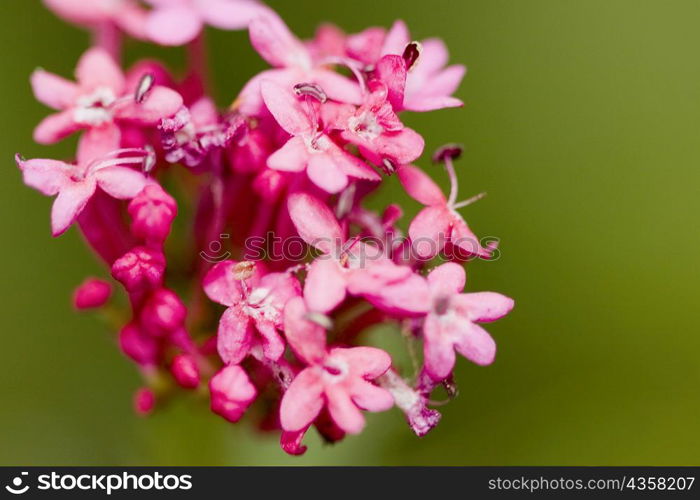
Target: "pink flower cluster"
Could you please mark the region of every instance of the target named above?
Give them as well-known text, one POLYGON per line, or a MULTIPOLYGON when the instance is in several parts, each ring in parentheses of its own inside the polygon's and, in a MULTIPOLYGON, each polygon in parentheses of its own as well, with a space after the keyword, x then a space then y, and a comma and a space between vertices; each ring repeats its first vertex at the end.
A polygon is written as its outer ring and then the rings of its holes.
POLYGON ((312 425, 329 443, 360 432, 365 424, 364 411, 381 412, 396 406, 419 437, 435 426, 441 415, 430 406, 431 391, 442 385, 452 394, 456 353, 481 366, 494 362, 496 343, 480 324, 504 317, 514 307, 512 299, 494 292, 465 293, 465 260, 492 258, 496 245, 479 241, 458 211, 479 197, 459 202, 454 161, 461 153, 459 146, 442 147, 432 159, 446 168, 452 185, 448 196, 414 163, 424 152, 424 139, 400 120, 403 111, 424 112, 463 105, 453 95, 466 71, 462 65, 447 66, 448 52, 440 39, 413 41, 403 22, 348 35, 335 26, 323 25, 312 40, 297 39, 275 12, 255 0, 149 0, 150 8, 131 0, 44 0, 58 15, 95 32, 95 45, 80 58, 72 81, 40 69, 30 79, 36 98, 54 111, 35 128, 34 137, 39 144, 53 144, 74 133, 81 134, 73 161, 15 158, 27 185, 54 199, 50 226, 55 237, 76 223, 89 246, 109 267, 112 278, 121 284, 129 301, 113 299, 111 282, 89 278, 74 293, 76 309, 108 308, 111 317, 122 315, 118 342, 124 354, 140 367, 145 383, 134 396, 135 410, 146 415, 182 390, 208 391, 213 412, 234 423, 249 412, 264 430, 281 432, 281 447, 290 454, 304 453, 303 437, 312 425), (207 24, 224 29, 248 29, 253 47, 271 67, 247 82, 230 108, 221 111, 207 94, 202 58, 202 27, 207 24), (125 72, 120 65, 122 41, 127 35, 165 45, 190 44, 189 74, 176 79, 158 62, 144 60, 125 72), (403 233, 399 225, 403 210, 395 204, 376 214, 365 206, 366 197, 395 173, 409 196, 425 206, 403 233), (414 355, 415 368, 396 366, 386 351, 362 344, 366 330, 387 322, 403 335, 411 352, 422 343, 422 356, 414 355), (301 240, 312 257, 251 260, 245 241, 268 234, 301 240), (216 242, 218 255, 206 253, 216 242))

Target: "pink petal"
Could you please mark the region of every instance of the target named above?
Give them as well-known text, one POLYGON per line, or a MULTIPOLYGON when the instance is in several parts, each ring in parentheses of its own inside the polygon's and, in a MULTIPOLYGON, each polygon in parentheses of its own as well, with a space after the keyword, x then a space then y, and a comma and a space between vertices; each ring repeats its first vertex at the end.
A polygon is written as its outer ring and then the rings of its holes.
POLYGON ((335 385, 326 389, 326 394, 329 413, 334 422, 342 429, 349 434, 359 434, 365 426, 365 419, 361 412, 353 402, 343 386, 335 385))
POLYGON ((310 310, 316 312, 327 313, 333 310, 345 299, 346 293, 346 287, 345 280, 342 269, 336 260, 324 256, 315 260, 311 265, 309 269, 304 287, 304 296, 307 304, 310 310))
POLYGON ((441 189, 424 171, 417 167, 412 165, 405 165, 398 170, 397 174, 400 181, 404 188, 411 197, 425 205, 446 205, 446 199, 441 189))
POLYGON ((461 294, 453 299, 453 304, 457 308, 472 321, 477 322, 491 322, 500 319, 508 314, 514 308, 514 300, 499 293, 489 292, 479 292, 475 293, 461 294))
POLYGON ((343 359, 350 367, 351 372, 353 376, 360 377, 366 380, 372 380, 384 374, 391 366, 391 357, 383 350, 377 348, 362 346, 364 347, 342 348, 335 348, 330 351, 330 356, 343 359))
POLYGON ((452 338, 443 332, 439 317, 433 314, 429 314, 426 318, 423 329, 424 337, 424 361, 426 370, 434 380, 443 380, 450 374, 455 364, 454 342, 452 338))
POLYGON ((37 99, 45 105, 58 110, 65 109, 71 107, 77 96, 78 88, 76 84, 61 77, 40 69, 36 69, 31 76, 31 83, 34 94, 37 99))
POLYGON ((145 99, 142 103, 138 103, 131 99, 121 106, 117 107, 115 114, 117 119, 132 121, 139 124, 146 125, 153 125, 159 123, 161 119, 169 117, 177 113, 183 105, 183 98, 176 92, 168 88, 160 86, 156 86, 150 90, 145 99))
POLYGON ((494 340, 484 329, 479 326, 474 324, 466 323, 460 336, 455 343, 455 349, 463 356, 476 364, 484 366, 493 363, 496 353, 496 345, 494 340))
POLYGON ((114 166, 99 169, 95 175, 99 187, 112 197, 119 199, 131 199, 137 196, 147 184, 147 179, 141 172, 125 167, 114 166))
POLYGON ((215 264, 209 271, 204 278, 203 283, 203 288, 207 296, 213 301, 223 305, 230 306, 234 305, 242 300, 242 290, 240 281, 234 277, 234 268, 238 262, 230 261, 225 261, 215 264))
POLYGON ((342 229, 331 210, 321 201, 313 196, 303 193, 298 193, 288 196, 288 208, 290 216, 301 238, 307 243, 317 248, 324 253, 331 254, 338 251, 344 240, 342 229))
POLYGON ((390 260, 385 263, 372 264, 363 269, 357 269, 350 272, 347 280, 349 293, 366 298, 371 304, 383 311, 393 315, 402 316, 409 316, 425 314, 430 306, 430 294, 426 281, 421 276, 414 274, 410 268, 395 265, 390 260))
POLYGON ((67 184, 62 187, 60 192, 53 203, 51 217, 52 234, 55 237, 65 232, 83 210, 85 206, 94 193, 96 186, 94 182, 87 178, 85 182, 67 184))
POLYGON ((114 123, 110 122, 100 126, 87 129, 80 139, 78 144, 77 159, 79 165, 86 165, 93 161, 101 158, 119 148, 121 141, 121 130, 114 123))
POLYGON ((392 25, 385 38, 381 53, 382 56, 389 54, 393 54, 402 55, 407 44, 411 42, 410 34, 406 25, 402 20, 398 20, 392 25))
POLYGON ((304 170, 308 162, 309 154, 308 150, 304 141, 301 137, 292 137, 278 150, 269 156, 267 160, 267 166, 275 170, 291 172, 299 172, 304 170))
POLYGON ((441 71, 437 74, 432 76, 426 83, 428 88, 424 89, 426 94, 434 96, 450 96, 457 90, 466 72, 466 67, 462 65, 453 65, 441 71))
POLYGON ((333 194, 340 192, 348 185, 348 177, 338 168, 330 155, 317 153, 310 155, 307 167, 307 174, 313 183, 320 188, 328 193, 333 194))
POLYGON ((313 369, 306 369, 299 373, 292 382, 282 398, 280 408, 280 422, 282 427, 285 431, 292 432, 300 431, 309 426, 318 415, 323 407, 324 403, 322 395, 323 391, 323 386, 319 375, 317 371, 313 369))
POLYGON ((383 158, 388 158, 398 165, 403 165, 411 163, 422 155, 425 144, 423 137, 411 129, 405 128, 397 132, 386 133, 379 137, 375 142, 374 152, 383 158))
POLYGON ((250 22, 261 15, 268 14, 269 10, 257 1, 237 0, 199 0, 199 6, 200 14, 207 23, 217 28, 229 30, 235 30, 247 28, 250 22))
POLYGON ((346 49, 350 57, 359 61, 366 65, 374 64, 381 56, 381 47, 386 37, 386 30, 378 27, 371 27, 359 33, 347 36, 346 49))
POLYGON ((482 247, 478 238, 470 229, 461 217, 453 217, 453 221, 452 232, 450 236, 450 242, 461 249, 461 253, 466 253, 470 256, 478 256, 485 259, 490 259, 494 248, 486 248, 482 247))
POLYGON ((211 408, 213 412, 218 414, 232 422, 236 422, 241 419, 246 410, 252 403, 258 394, 256 389, 243 369, 239 366, 228 366, 223 368, 210 379, 209 386, 211 397, 211 408))
POLYGON ((407 96, 404 106, 406 110, 417 112, 425 112, 443 109, 461 107, 465 104, 460 100, 456 98, 447 96, 431 96, 427 97, 419 96, 407 96))
POLYGON ((87 50, 80 59, 76 68, 76 77, 80 86, 82 91, 89 92, 101 87, 109 88, 118 96, 124 92, 125 88, 125 77, 121 69, 110 55, 103 49, 97 47, 87 50))
POLYGON ((146 22, 146 32, 148 37, 155 42, 162 45, 171 46, 176 46, 185 44, 195 39, 201 32, 203 25, 200 13, 192 7, 185 4, 179 5, 156 7, 150 14, 146 22))
POLYGON ((342 172, 348 176, 361 179, 375 181, 381 181, 381 176, 370 167, 362 160, 350 154, 338 147, 334 145, 332 150, 328 152, 333 155, 333 162, 339 167, 342 172))
POLYGON ((270 80, 263 80, 260 84, 260 91, 265 104, 275 119, 284 130, 292 135, 300 135, 310 133, 313 127, 307 112, 290 87, 286 87, 270 80))
POLYGON ((43 0, 46 6, 53 11, 60 17, 70 22, 88 26, 108 20, 113 13, 114 8, 110 9, 110 4, 115 4, 111 2, 98 1, 92 0, 87 2, 84 0, 43 0))
POLYGON ((409 233, 412 243, 412 247, 418 257, 425 259, 430 259, 439 253, 444 246, 447 238, 449 238, 451 229, 449 214, 446 208, 438 206, 424 208, 414 219, 409 226, 409 233))
POLYGON ((337 102, 358 105, 362 103, 363 98, 362 93, 358 84, 355 80, 348 78, 335 72, 319 68, 313 71, 310 79, 324 90, 329 98, 337 102))
POLYGON ((225 311, 220 320, 217 335, 217 348, 219 355, 224 363, 232 365, 239 364, 248 354, 252 346, 253 336, 253 331, 250 319, 243 310, 242 307, 234 305, 225 311))
POLYGON ((46 145, 55 143, 77 131, 80 127, 74 120, 74 114, 72 109, 58 113, 52 114, 43 119, 35 129, 33 137, 37 143, 46 145))
MULTIPOLYGON (((268 273, 260 281, 259 287, 269 289, 270 293, 267 299, 268 302, 281 311, 289 300, 293 298, 301 295, 300 285, 298 279, 293 275, 289 273, 268 273)), ((281 322, 276 326, 283 326, 281 322)))
POLYGON ((285 307, 284 316, 284 330, 288 342, 299 358, 303 360, 308 364, 318 363, 324 358, 326 354, 325 350, 326 334, 323 328, 319 325, 305 319, 308 310, 302 297, 298 297, 290 300, 285 307))
POLYGON ((464 289, 466 282, 466 273, 464 269, 461 265, 452 262, 448 262, 437 267, 428 274, 427 279, 432 293, 434 297, 447 296, 451 296, 455 294, 459 294, 464 289))
POLYGON ((271 11, 255 19, 249 24, 249 33, 252 45, 259 54, 270 64, 275 67, 299 67, 310 68, 311 64, 310 56, 306 48, 300 40, 290 32, 284 21, 271 11))
POLYGON ((277 361, 284 354, 285 344, 272 322, 263 320, 257 320, 256 325, 257 329, 260 334, 262 341, 263 354, 268 360, 277 361))
POLYGON ((46 195, 51 196, 56 195, 61 189, 65 185, 70 182, 70 176, 76 170, 75 166, 59 161, 47 159, 41 159, 23 160, 17 154, 16 161, 18 166, 23 174, 23 180, 26 185, 35 189, 46 195))
POLYGON ((377 77, 387 86, 388 92, 388 101, 395 110, 399 110, 403 107, 407 76, 406 63, 401 55, 386 55, 380 59, 376 66, 375 72, 377 77))
POLYGON ((351 387, 351 397, 355 405, 364 410, 374 412, 380 412, 388 410, 394 405, 394 399, 389 391, 364 380, 356 380, 351 387))
POLYGON ((449 55, 447 47, 442 39, 434 38, 429 38, 421 42, 422 48, 421 56, 417 65, 412 69, 412 73, 417 73, 423 75, 430 75, 440 70, 447 64, 449 55))

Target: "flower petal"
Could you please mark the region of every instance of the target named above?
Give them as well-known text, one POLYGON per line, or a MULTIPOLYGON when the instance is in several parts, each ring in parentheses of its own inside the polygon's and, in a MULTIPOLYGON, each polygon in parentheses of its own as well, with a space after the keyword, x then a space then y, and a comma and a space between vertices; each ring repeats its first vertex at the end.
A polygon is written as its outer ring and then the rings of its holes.
POLYGON ((290 300, 285 307, 284 316, 284 329, 287 340, 297 356, 309 364, 320 362, 325 356, 326 332, 321 326, 305 319, 308 309, 302 297, 298 297, 290 300))
POLYGON ((445 205, 447 201, 441 189, 424 171, 417 167, 412 165, 405 165, 398 170, 397 174, 400 181, 404 188, 411 197, 417 201, 425 205, 445 205))
POLYGON ((262 340, 263 353, 266 358, 276 362, 284 354, 285 344, 272 322, 264 320, 256 320, 256 326, 262 340))
POLYGON ((33 188, 46 195, 51 196, 58 194, 62 187, 70 182, 70 175, 77 167, 59 161, 47 159, 39 159, 23 160, 18 154, 15 161, 22 172, 24 183, 28 186, 33 188))
POLYGON ((426 318, 423 329, 424 337, 424 358, 425 368, 430 376, 435 380, 443 380, 449 375, 454 367, 456 358, 453 346, 454 342, 452 338, 444 332, 439 317, 433 314, 429 314, 426 318))
POLYGON ((76 77, 80 86, 82 91, 92 91, 98 88, 103 87, 111 89, 117 96, 121 95, 125 89, 125 77, 121 69, 109 53, 100 47, 94 47, 85 52, 79 61, 76 70, 76 77))
POLYGON ((269 11, 266 15, 258 17, 249 23, 249 33, 251 42, 256 51, 271 65, 275 67, 311 67, 310 55, 302 42, 294 35, 290 31, 282 19, 273 12, 269 11))
POLYGON ((365 426, 365 418, 350 397, 345 388, 339 385, 334 385, 325 390, 328 403, 328 409, 331 417, 336 424, 342 429, 349 434, 359 434, 365 426))
POLYGON ((150 14, 146 22, 146 34, 150 39, 159 44, 169 46, 176 46, 185 44, 195 39, 201 32, 203 25, 200 13, 192 7, 184 4, 169 6, 157 7, 150 14))
POLYGON ((304 170, 308 162, 309 154, 303 139, 300 137, 292 137, 278 150, 271 154, 267 160, 267 166, 275 170, 291 172, 299 172, 304 170))
POLYGON ((95 173, 95 177, 100 188, 113 197, 119 199, 131 199, 137 196, 147 184, 147 179, 142 173, 127 167, 114 166, 100 169, 95 173))
POLYGON ((508 314, 514 307, 514 303, 513 299, 498 293, 492 292, 479 292, 475 293, 461 294, 453 299, 454 308, 456 307, 472 321, 477 322, 492 322, 502 318, 508 314))
POLYGON ((348 185, 348 180, 347 176, 335 163, 332 156, 327 154, 311 154, 307 166, 307 174, 312 182, 317 186, 328 193, 333 194, 340 192, 348 185))
POLYGON ((119 127, 112 122, 96 127, 92 127, 86 130, 84 134, 81 136, 78 144, 77 159, 79 165, 86 165, 112 152, 120 147, 121 139, 121 131, 119 127))
POLYGON ((372 380, 384 374, 391 366, 391 358, 388 353, 380 349, 374 347, 360 346, 362 347, 342 348, 335 348, 330 350, 330 356, 341 358, 349 365, 352 375, 367 380, 372 380))
POLYGON ((448 262, 437 267, 428 274, 427 279, 433 296, 451 296, 455 294, 459 294, 464 289, 466 282, 466 272, 462 266, 453 262, 448 262))
POLYGON ((234 267, 238 264, 234 261, 223 261, 213 266, 205 276, 203 282, 203 289, 207 296, 213 301, 223 305, 230 306, 234 305, 242 300, 242 290, 240 281, 234 277, 234 267))
POLYGON ((289 196, 288 201, 288 208, 290 216, 301 238, 307 243, 328 254, 332 254, 340 248, 344 240, 342 229, 334 215, 327 206, 316 197, 303 193, 296 193, 289 196))
POLYGON ((403 108, 407 74, 406 64, 403 58, 399 55, 386 55, 380 59, 376 66, 375 72, 377 77, 387 86, 388 94, 388 100, 393 108, 397 111, 403 108))
POLYGON ((78 89, 76 84, 61 77, 38 68, 31 74, 31 83, 34 94, 37 99, 45 105, 58 110, 64 109, 70 107, 73 103, 77 95, 78 89))
POLYGON ((37 143, 45 145, 53 144, 61 140, 78 130, 81 127, 75 122, 73 110, 69 110, 49 115, 41 121, 34 131, 33 138, 37 143))
POLYGON ((233 306, 225 311, 220 320, 217 336, 217 348, 219 355, 224 363, 232 365, 238 364, 249 354, 253 341, 253 331, 250 319, 240 306, 233 306))
POLYGON ((280 422, 282 427, 285 431, 292 432, 300 431, 309 426, 318 415, 323 407, 324 401, 322 396, 323 390, 323 386, 319 375, 315 369, 306 369, 299 373, 292 382, 282 398, 280 408, 280 422))
POLYGON ((271 80, 263 80, 260 84, 260 89, 263 100, 268 109, 275 119, 284 130, 292 135, 300 135, 310 133, 313 127, 307 112, 290 87, 283 86, 276 82, 271 80))
POLYGON ((336 260, 325 256, 317 259, 311 264, 307 275, 304 287, 304 297, 310 310, 316 312, 327 313, 333 310, 345 299, 346 293, 346 287, 345 280, 342 269, 336 260))
POLYGON ((394 399, 390 392, 369 382, 362 380, 356 380, 351 387, 351 393, 352 401, 361 409, 373 412, 381 412, 390 409, 394 404, 394 399))
POLYGON ((62 187, 60 192, 53 203, 51 217, 52 234, 55 237, 65 232, 83 210, 95 191, 96 186, 94 181, 87 179, 83 182, 67 184, 62 187))
POLYGON ((406 46, 411 40, 409 31, 404 21, 400 20, 395 21, 395 22, 387 33, 385 38, 381 53, 382 56, 389 54, 395 54, 402 55, 406 46))
POLYGON ((412 243, 412 248, 416 255, 423 259, 430 259, 439 253, 443 248, 451 230, 449 214, 445 208, 438 206, 425 208, 414 218, 409 227, 409 233, 412 243))
POLYGON ((465 323, 460 336, 455 343, 455 349, 463 356, 476 364, 484 366, 493 363, 496 353, 496 344, 492 337, 481 327, 475 324, 465 323))
POLYGON ((237 30, 247 28, 250 22, 254 19, 262 15, 268 14, 269 10, 260 3, 253 0, 199 0, 199 6, 200 14, 207 23, 220 29, 231 30, 237 30))
POLYGON ((169 117, 177 113, 183 105, 183 100, 178 92, 162 86, 154 86, 148 93, 143 102, 138 103, 131 99, 126 101, 124 105, 118 107, 115 111, 116 118, 133 122, 144 125, 153 125, 159 123, 161 119, 169 117))

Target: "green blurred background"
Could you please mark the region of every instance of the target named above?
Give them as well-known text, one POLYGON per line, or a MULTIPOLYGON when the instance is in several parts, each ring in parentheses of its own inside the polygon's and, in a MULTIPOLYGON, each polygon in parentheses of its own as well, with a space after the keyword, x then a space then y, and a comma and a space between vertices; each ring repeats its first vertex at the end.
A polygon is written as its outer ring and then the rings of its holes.
MULTIPOLYGON (((304 458, 287 458, 278 448, 276 437, 256 435, 249 421, 231 427, 188 398, 147 420, 132 415, 131 395, 140 382, 135 369, 118 353, 109 331, 93 316, 75 314, 68 303, 71 290, 88 274, 105 275, 74 230, 54 241, 49 233, 50 200, 23 186, 11 156, 18 150, 28 157, 66 157, 74 142, 48 149, 32 144, 31 129, 48 112, 32 98, 27 77, 37 65, 68 76, 89 40, 86 34, 59 21, 35 0, 4 0, 0 28, 2 53, 0 157, 5 159, 0 186, 3 268, 0 296, 0 464, 316 464, 337 465, 700 464, 700 331, 698 318, 700 179, 700 3, 696 0, 490 0, 446 1, 271 1, 296 32, 307 38, 319 22, 332 20, 350 32, 404 18, 416 38, 441 35, 451 48, 452 61, 468 64, 469 72, 459 94, 466 108, 407 117, 406 122, 426 135, 429 150, 445 142, 463 142, 468 148, 460 167, 463 197, 487 190, 489 197, 463 212, 478 234, 502 237, 502 258, 495 263, 477 262, 470 266, 469 289, 500 291, 516 298, 517 308, 510 317, 489 327, 500 347, 497 362, 487 369, 460 362, 457 375, 461 391, 456 401, 442 408, 444 421, 424 439, 414 438, 397 410, 370 416, 367 431, 331 448, 309 435, 310 450, 304 458)), ((265 66, 249 47, 245 33, 208 33, 218 99, 229 103, 248 77, 265 66)), ((174 65, 181 64, 182 53, 133 44, 127 51, 130 61, 145 55, 163 56, 174 65)), ((405 199, 392 179, 385 199, 405 199)))

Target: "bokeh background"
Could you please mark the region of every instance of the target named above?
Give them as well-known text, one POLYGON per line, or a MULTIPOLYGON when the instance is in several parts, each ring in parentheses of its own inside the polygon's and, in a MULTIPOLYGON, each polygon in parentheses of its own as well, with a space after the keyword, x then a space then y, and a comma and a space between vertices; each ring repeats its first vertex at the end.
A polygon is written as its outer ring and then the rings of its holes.
MULTIPOLYGON (((35 0, 4 0, 0 28, 1 73, 0 86, 0 216, 2 277, 0 281, 0 464, 155 464, 495 465, 700 464, 700 255, 700 29, 700 3, 695 0, 463 0, 334 2, 317 0, 271 1, 297 33, 308 38, 320 21, 334 21, 350 32, 404 18, 416 38, 441 35, 451 48, 451 61, 467 63, 470 71, 458 94, 466 108, 407 117, 406 122, 426 135, 429 150, 445 142, 463 142, 467 149, 460 166, 463 197, 485 190, 490 196, 464 212, 478 234, 502 237, 502 258, 494 263, 476 262, 469 269, 470 290, 498 290, 516 298, 517 308, 510 317, 489 327, 500 345, 495 365, 481 369, 462 361, 458 368, 459 398, 443 408, 442 424, 424 439, 414 438, 397 410, 370 416, 367 431, 333 447, 323 446, 310 434, 310 450, 304 458, 289 458, 280 451, 275 437, 257 435, 248 421, 233 427, 209 413, 199 401, 187 398, 146 420, 133 416, 130 399, 140 377, 115 347, 111 332, 95 317, 72 312, 69 292, 88 274, 106 275, 84 246, 75 229, 55 241, 49 235, 50 200, 23 186, 12 157, 18 150, 28 157, 68 157, 72 142, 49 149, 32 144, 31 129, 47 111, 32 98, 27 77, 37 65, 68 76, 89 40, 86 34, 59 21, 35 0)), ((264 63, 250 48, 245 33, 208 32, 217 98, 225 104, 264 63)), ((128 47, 128 59, 155 54, 178 67, 183 54, 136 44, 128 47)), ((393 180, 380 201, 405 199, 393 180)))

